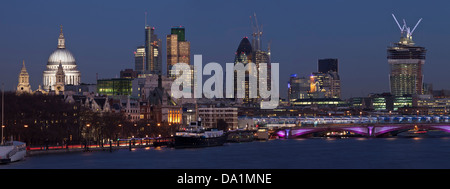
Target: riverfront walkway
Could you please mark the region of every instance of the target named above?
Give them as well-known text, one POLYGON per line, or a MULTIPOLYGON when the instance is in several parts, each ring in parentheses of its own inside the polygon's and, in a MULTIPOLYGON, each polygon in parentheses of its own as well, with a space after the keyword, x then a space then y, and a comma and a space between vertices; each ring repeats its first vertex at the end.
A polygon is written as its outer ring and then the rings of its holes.
POLYGON ((166 146, 170 147, 173 142, 173 138, 158 138, 154 139, 121 139, 107 144, 99 145, 98 144, 92 145, 67 145, 51 146, 27 147, 27 156, 39 155, 48 154, 64 153, 73 152, 78 152, 101 151, 114 151, 120 149, 126 149, 133 150, 136 148, 145 148, 166 146))

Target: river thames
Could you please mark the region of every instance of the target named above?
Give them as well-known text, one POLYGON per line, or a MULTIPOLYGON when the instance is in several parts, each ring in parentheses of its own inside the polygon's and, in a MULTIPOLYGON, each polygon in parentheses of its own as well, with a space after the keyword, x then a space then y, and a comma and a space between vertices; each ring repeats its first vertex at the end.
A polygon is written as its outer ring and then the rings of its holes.
POLYGON ((156 148, 137 148, 131 151, 124 149, 114 151, 84 152, 39 155, 27 157, 24 161, 0 165, 0 169, 450 169, 450 137, 442 138, 319 138, 258 141, 246 143, 227 143, 223 146, 206 148, 190 149, 156 148))

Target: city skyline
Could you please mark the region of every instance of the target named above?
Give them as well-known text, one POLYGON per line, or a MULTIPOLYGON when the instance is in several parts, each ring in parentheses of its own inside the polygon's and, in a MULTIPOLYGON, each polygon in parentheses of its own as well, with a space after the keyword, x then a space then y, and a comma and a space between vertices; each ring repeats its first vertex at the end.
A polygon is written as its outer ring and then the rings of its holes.
MULTIPOLYGON (((428 48, 427 64, 424 69, 424 82, 433 84, 434 89, 448 89, 442 77, 448 67, 445 63, 448 58, 444 44, 450 40, 442 37, 445 30, 440 28, 445 15, 437 15, 438 10, 445 6, 436 4, 419 6, 413 3, 406 5, 402 2, 377 3, 333 2, 309 3, 289 2, 284 5, 275 6, 269 12, 265 9, 276 2, 266 1, 244 1, 241 7, 232 2, 185 1, 152 3, 137 1, 130 5, 113 2, 107 5, 97 2, 93 3, 57 2, 47 1, 38 3, 42 8, 34 10, 35 1, 23 5, 16 2, 9 2, 2 10, 0 14, 5 19, 1 26, 6 29, 0 31, 1 48, 4 54, 0 58, 2 66, 0 80, 5 83, 5 90, 15 90, 18 82, 17 77, 22 67, 22 61, 25 60, 32 90, 36 90, 42 83, 42 75, 49 56, 55 48, 60 25, 64 26, 66 41, 77 60, 83 83, 96 83, 96 73, 100 78, 116 78, 121 70, 134 67, 134 50, 145 42, 143 35, 145 12, 148 13, 147 24, 156 28, 155 33, 160 36, 169 35, 172 26, 184 26, 191 45, 191 56, 202 53, 204 63, 215 62, 222 64, 233 62, 236 47, 244 36, 251 37, 252 30, 249 17, 256 13, 259 21, 264 27, 262 43, 263 50, 271 40, 272 63, 280 63, 280 85, 281 97, 286 98, 287 82, 290 74, 308 75, 317 70, 317 60, 328 58, 338 58, 339 62, 343 99, 358 96, 366 96, 370 93, 389 92, 389 69, 386 58, 386 48, 391 44, 400 41, 400 33, 390 14, 395 13, 398 17, 413 21, 423 18, 423 22, 416 31, 413 39, 417 45, 428 48), (164 12, 168 6, 173 6, 175 11, 182 12, 184 16, 164 12), (58 9, 53 12, 54 8, 72 6, 68 11, 58 9), (346 4, 355 4, 347 9, 346 4)), ((163 70, 166 65, 166 44, 163 42, 163 70)))

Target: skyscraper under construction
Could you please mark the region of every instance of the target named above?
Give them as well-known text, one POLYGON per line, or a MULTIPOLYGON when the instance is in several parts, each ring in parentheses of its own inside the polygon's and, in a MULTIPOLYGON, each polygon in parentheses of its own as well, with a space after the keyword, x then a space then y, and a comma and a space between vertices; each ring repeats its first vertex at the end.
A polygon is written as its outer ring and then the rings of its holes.
POLYGON ((406 22, 404 20, 404 25, 401 27, 394 15, 393 16, 396 22, 401 31, 401 37, 399 42, 392 45, 387 49, 387 54, 388 62, 390 66, 390 72, 389 76, 390 84, 390 90, 392 95, 398 96, 418 94, 422 94, 423 80, 423 66, 425 62, 426 52, 427 51, 424 47, 416 46, 412 39, 412 34, 421 20, 421 18, 412 30, 406 26, 406 22))

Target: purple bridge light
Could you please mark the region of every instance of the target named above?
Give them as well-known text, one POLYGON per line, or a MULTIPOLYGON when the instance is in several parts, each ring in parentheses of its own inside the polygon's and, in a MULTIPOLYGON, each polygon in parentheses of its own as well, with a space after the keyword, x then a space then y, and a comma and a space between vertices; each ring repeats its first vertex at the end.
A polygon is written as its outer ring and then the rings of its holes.
MULTIPOLYGON (((363 136, 374 137, 385 134, 390 132, 402 130, 408 130, 413 129, 418 125, 411 124, 406 125, 393 125, 371 126, 347 126, 343 127, 339 126, 317 127, 305 127, 285 129, 281 129, 275 132, 275 136, 276 135, 283 138, 291 136, 296 137, 308 134, 329 131, 331 132, 336 131, 348 131, 363 135, 363 136)), ((418 128, 429 129, 433 129, 445 131, 450 133, 450 125, 419 125, 418 128)))

